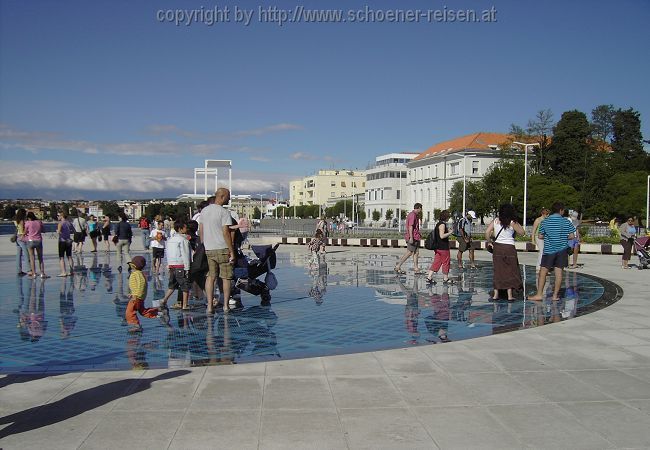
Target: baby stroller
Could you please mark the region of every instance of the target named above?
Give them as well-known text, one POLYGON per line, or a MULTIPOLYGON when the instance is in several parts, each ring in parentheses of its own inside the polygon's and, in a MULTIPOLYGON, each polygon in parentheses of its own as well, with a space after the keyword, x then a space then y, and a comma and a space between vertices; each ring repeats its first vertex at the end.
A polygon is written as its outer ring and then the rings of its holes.
POLYGON ((640 237, 634 240, 634 245, 636 253, 639 258, 639 270, 647 268, 650 263, 650 253, 647 251, 650 246, 650 237, 640 237))
POLYGON ((250 247, 258 259, 251 259, 240 253, 237 258, 237 262, 234 271, 235 287, 256 296, 261 296, 261 305, 266 305, 270 304, 271 298, 270 290, 277 288, 277 281, 271 270, 276 267, 276 251, 280 244, 273 245, 254 245, 250 247), (264 274, 267 274, 263 282, 257 279, 257 278, 264 274))

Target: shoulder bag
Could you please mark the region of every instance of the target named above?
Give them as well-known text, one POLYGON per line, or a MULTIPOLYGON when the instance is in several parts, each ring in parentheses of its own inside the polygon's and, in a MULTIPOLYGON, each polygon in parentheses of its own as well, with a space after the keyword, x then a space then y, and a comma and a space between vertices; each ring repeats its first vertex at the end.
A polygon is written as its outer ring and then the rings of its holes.
POLYGON ((489 242, 486 245, 486 249, 489 253, 493 253, 493 244, 495 243, 498 238, 498 237, 505 227, 502 226, 502 227, 495 237, 491 237, 489 242))

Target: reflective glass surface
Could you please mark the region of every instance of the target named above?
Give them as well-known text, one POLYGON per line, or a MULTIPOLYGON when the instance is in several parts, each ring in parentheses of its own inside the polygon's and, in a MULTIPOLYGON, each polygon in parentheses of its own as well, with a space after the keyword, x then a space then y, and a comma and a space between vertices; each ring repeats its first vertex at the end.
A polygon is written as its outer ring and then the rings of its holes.
MULTIPOLYGON (((142 368, 171 368, 215 364, 228 364, 360 352, 463 340, 566 320, 612 303, 620 297, 621 290, 612 283, 576 272, 566 272, 560 302, 551 302, 549 291, 544 302, 491 300, 492 268, 490 263, 479 263, 479 269, 451 273, 456 285, 443 285, 427 286, 424 276, 396 275, 393 271, 397 256, 349 250, 332 250, 321 263, 310 264, 305 249, 284 247, 278 253, 277 268, 273 271, 279 283, 269 306, 261 306, 260 297, 242 292, 240 301, 228 315, 219 312, 208 317, 200 299, 192 299, 193 310, 186 312, 170 310, 169 320, 140 318, 143 328, 138 334, 129 332, 124 317, 128 299, 128 272, 117 272, 115 256, 102 253, 75 256, 75 275, 65 278, 33 279, 14 276, 14 257, 0 257, 0 340, 0 372, 56 372, 142 368)), ((149 285, 146 306, 162 298, 167 288, 167 273, 152 277, 148 271, 151 266, 150 255, 145 255, 148 264, 145 270, 149 285)), ((527 292, 533 291, 535 283, 534 267, 522 267, 527 292)), ((53 274, 58 273, 58 259, 46 259, 47 269, 53 274)), ((422 268, 431 261, 421 258, 422 268)))

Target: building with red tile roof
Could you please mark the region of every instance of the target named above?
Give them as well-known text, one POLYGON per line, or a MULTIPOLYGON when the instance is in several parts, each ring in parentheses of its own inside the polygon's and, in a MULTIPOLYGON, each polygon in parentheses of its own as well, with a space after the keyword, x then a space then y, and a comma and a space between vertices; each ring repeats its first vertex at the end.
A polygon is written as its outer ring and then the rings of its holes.
MULTIPOLYGON (((422 203, 425 225, 432 224, 435 219, 433 213, 435 209, 448 209, 449 203, 449 193, 454 183, 458 181, 479 181, 487 171, 500 157, 502 148, 509 147, 518 150, 519 146, 512 144, 516 139, 512 135, 500 133, 484 132, 478 132, 435 144, 420 154, 407 164, 408 172, 408 179, 405 191, 407 201, 411 204, 422 203)), ((474 209, 473 205, 467 204, 465 209, 470 210, 474 209)), ((462 211, 456 211, 458 215, 462 211)))

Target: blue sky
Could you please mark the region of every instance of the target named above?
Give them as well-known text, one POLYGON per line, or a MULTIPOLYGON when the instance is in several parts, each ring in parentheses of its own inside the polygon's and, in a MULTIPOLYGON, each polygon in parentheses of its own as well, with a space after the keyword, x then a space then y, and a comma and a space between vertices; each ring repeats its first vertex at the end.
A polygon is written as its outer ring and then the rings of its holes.
POLYGON ((298 3, 266 0, 220 3, 205 1, 46 1, 0 0, 0 151, 3 174, 0 180, 0 197, 87 198, 91 199, 168 197, 193 190, 192 169, 208 158, 233 160, 234 193, 266 193, 288 187, 289 180, 305 176, 320 168, 363 168, 379 154, 396 151, 422 151, 440 141, 479 131, 507 132, 511 123, 525 125, 539 109, 551 109, 557 121, 564 110, 578 109, 588 113, 602 103, 640 111, 645 139, 650 137, 650 2, 645 0, 601 1, 435 1, 314 1, 299 3, 310 9, 394 9, 496 9, 496 23, 292 23, 259 23, 258 6, 293 9, 298 3), (230 7, 230 23, 179 25, 156 20, 158 10, 230 7), (255 11, 249 27, 234 21, 234 6, 255 11))

